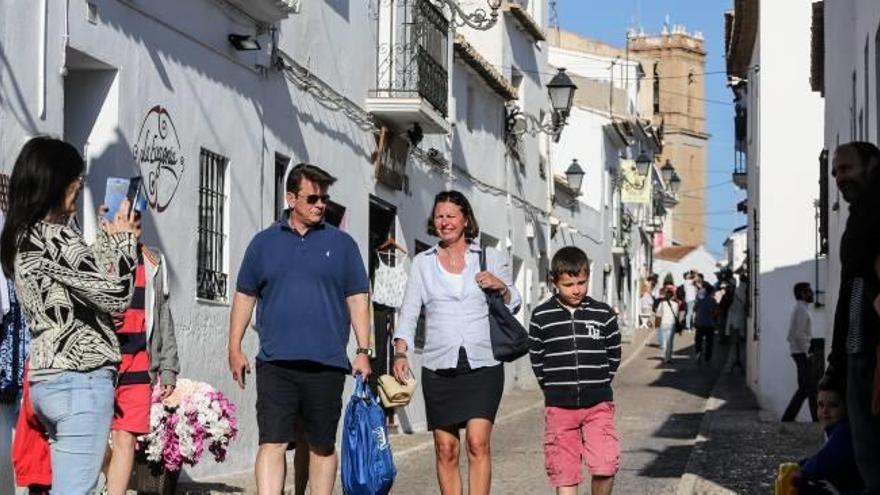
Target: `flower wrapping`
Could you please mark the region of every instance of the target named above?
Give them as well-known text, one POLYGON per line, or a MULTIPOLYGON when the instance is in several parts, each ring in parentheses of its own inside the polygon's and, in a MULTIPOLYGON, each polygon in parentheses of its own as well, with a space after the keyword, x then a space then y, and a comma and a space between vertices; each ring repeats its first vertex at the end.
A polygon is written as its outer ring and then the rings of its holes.
POLYGON ((183 379, 179 379, 173 393, 163 401, 160 397, 161 391, 159 387, 154 387, 150 417, 150 432, 138 438, 138 450, 149 463, 157 465, 168 471, 179 471, 185 464, 193 466, 199 462, 207 449, 217 462, 224 462, 230 443, 237 435, 236 407, 223 394, 206 383, 183 379))

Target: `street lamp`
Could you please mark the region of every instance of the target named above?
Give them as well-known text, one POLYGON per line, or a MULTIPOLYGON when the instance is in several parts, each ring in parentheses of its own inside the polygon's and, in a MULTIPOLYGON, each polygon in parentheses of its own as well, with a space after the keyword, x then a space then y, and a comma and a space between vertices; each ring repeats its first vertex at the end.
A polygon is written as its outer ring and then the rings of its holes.
POLYGON ((647 177, 650 167, 653 162, 652 158, 642 151, 635 160, 637 173, 643 178, 647 177))
POLYGON ((550 100, 554 112, 561 115, 563 119, 569 115, 573 102, 573 97, 577 87, 566 73, 566 68, 558 68, 557 73, 546 86, 548 90, 550 100))
POLYGON ((675 168, 674 167, 669 159, 667 159, 664 164, 661 168, 661 175, 663 180, 665 184, 669 184, 675 172, 675 168))
POLYGON ((465 12, 461 7, 456 0, 441 0, 453 11, 453 19, 458 26, 467 26, 477 30, 487 30, 493 27, 497 23, 498 17, 498 11, 501 6, 501 0, 485 0, 491 12, 487 12, 484 8, 477 8, 470 14, 465 12))
POLYGON ((567 182, 570 189, 579 195, 585 173, 585 172, 578 163, 577 159, 574 159, 565 172, 567 182))
POLYGON ((673 195, 677 195, 682 181, 677 172, 673 171, 672 176, 670 179, 669 184, 670 190, 673 195))
POLYGON ((526 133, 536 135, 541 132, 548 134, 558 141, 564 126, 572 108, 574 95, 577 87, 566 73, 564 68, 559 68, 556 74, 546 85, 552 108, 552 113, 549 121, 542 121, 530 114, 524 113, 516 104, 507 104, 507 112, 506 127, 509 134, 513 136, 519 136, 526 133))

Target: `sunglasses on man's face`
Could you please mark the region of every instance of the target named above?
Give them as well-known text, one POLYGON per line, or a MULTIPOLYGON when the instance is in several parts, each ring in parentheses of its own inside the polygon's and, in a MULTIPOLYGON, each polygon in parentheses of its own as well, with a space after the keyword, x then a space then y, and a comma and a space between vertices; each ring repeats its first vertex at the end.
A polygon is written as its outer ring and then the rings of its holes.
POLYGON ((330 194, 324 194, 320 195, 316 194, 305 195, 304 197, 307 203, 311 205, 315 204, 320 200, 323 204, 327 205, 330 199, 330 194))

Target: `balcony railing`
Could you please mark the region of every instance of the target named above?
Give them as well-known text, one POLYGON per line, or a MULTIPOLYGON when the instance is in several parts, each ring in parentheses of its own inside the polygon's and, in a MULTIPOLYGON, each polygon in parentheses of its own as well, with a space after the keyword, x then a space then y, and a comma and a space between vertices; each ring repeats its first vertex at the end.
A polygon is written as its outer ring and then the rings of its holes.
POLYGON ((441 11, 428 0, 398 0, 392 8, 396 10, 395 15, 380 16, 380 33, 385 33, 378 46, 377 88, 372 92, 371 97, 405 98, 421 97, 443 116, 447 116, 448 78, 447 58, 448 54, 448 34, 449 22, 441 11))

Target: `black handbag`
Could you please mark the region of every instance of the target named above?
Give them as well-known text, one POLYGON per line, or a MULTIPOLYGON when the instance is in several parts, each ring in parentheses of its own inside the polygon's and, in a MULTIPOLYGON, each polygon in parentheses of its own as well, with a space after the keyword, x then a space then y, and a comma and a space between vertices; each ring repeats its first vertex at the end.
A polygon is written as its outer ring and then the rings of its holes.
MULTIPOLYGON (((508 309, 498 291, 484 290, 489 310, 490 337, 494 359, 505 362, 512 362, 528 353, 529 349, 529 340, 527 331, 508 309)), ((486 271, 486 256, 484 248, 480 252, 480 271, 486 271)))

